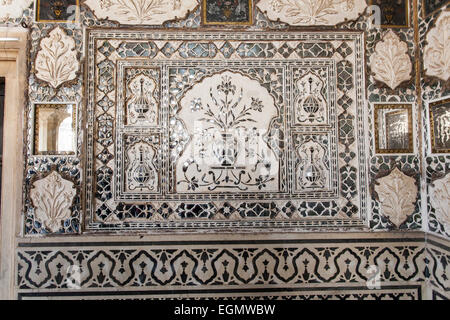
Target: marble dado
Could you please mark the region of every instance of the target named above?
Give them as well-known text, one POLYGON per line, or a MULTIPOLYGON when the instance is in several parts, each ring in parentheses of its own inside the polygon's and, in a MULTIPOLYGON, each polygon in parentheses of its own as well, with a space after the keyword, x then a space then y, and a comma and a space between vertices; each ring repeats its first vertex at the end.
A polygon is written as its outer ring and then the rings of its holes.
POLYGON ((17 286, 19 297, 24 298, 78 297, 83 296, 94 298, 120 297, 125 298, 171 298, 181 295, 187 298, 202 297, 226 297, 276 299, 290 297, 300 299, 314 298, 349 299, 421 299, 426 292, 425 282, 431 273, 440 289, 445 291, 447 269, 436 269, 440 262, 439 257, 444 247, 436 241, 432 257, 426 253, 424 234, 420 233, 401 234, 397 233, 322 234, 318 233, 303 235, 282 233, 270 235, 262 239, 253 235, 221 235, 219 241, 217 235, 160 237, 84 237, 81 241, 75 238, 35 239, 19 243, 17 263, 17 286))

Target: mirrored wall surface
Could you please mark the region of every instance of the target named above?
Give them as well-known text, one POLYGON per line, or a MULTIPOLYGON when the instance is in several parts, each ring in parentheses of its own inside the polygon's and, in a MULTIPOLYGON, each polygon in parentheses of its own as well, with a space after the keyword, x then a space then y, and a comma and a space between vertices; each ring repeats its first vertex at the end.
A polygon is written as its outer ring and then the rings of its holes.
POLYGON ((76 104, 51 104, 47 103, 45 104, 35 104, 34 133, 34 155, 75 155, 76 145, 76 104))
POLYGON ((377 104, 374 109, 375 115, 375 136, 376 152, 380 154, 391 153, 413 153, 413 142, 412 119, 412 109, 410 104, 377 104))
POLYGON ((429 111, 431 134, 431 145, 432 153, 450 153, 450 98, 445 98, 445 99, 431 103, 429 106, 429 111))

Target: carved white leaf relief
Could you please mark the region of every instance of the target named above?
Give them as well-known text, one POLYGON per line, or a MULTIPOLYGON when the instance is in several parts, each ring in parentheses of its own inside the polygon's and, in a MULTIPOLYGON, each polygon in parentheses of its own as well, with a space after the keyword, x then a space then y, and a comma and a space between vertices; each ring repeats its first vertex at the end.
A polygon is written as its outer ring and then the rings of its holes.
POLYGON ((14 19, 15 18, 20 18, 22 15, 24 10, 29 7, 32 2, 32 0, 0 0, 0 19, 10 18, 14 19))
POLYGON ((262 0, 256 5, 260 10, 267 13, 268 17, 272 20, 278 20, 293 25, 335 25, 346 20, 354 20, 364 11, 367 5, 364 0, 262 0))
POLYGON ((408 216, 414 212, 418 189, 415 183, 415 179, 406 175, 396 167, 388 176, 378 179, 378 185, 375 185, 375 190, 378 195, 382 208, 382 212, 394 225, 398 227, 406 220, 408 216))
POLYGON ((447 232, 450 232, 450 172, 446 176, 438 180, 434 181, 430 189, 430 194, 431 204, 435 210, 436 216, 439 221, 444 225, 447 232))
POLYGON ((374 54, 370 58, 370 67, 376 80, 380 81, 388 85, 392 89, 394 89, 403 82, 411 79, 412 63, 408 53, 407 43, 400 40, 400 39, 391 29, 381 41, 377 43, 374 54))
POLYGON ((430 30, 426 37, 427 43, 424 56, 424 67, 426 75, 437 77, 445 81, 449 80, 450 76, 450 11, 444 11, 439 17, 434 28, 430 30))
POLYGON ((195 0, 99 0, 88 0, 84 2, 95 14, 99 19, 108 19, 116 21, 122 24, 135 24, 160 25, 166 21, 172 20, 177 17, 180 18, 186 15, 190 11, 194 9, 199 3, 195 0))
POLYGON ((35 63, 36 77, 49 83, 52 87, 56 88, 63 83, 75 79, 79 68, 79 64, 75 48, 75 41, 64 32, 61 28, 58 27, 49 33, 49 37, 42 39, 35 63))
POLYGON ((31 190, 30 195, 33 205, 35 208, 35 213, 38 220, 53 233, 58 231, 62 227, 62 223, 71 216, 71 212, 70 208, 76 193, 73 182, 63 179, 60 174, 56 172, 53 172, 45 178, 35 182, 31 190))

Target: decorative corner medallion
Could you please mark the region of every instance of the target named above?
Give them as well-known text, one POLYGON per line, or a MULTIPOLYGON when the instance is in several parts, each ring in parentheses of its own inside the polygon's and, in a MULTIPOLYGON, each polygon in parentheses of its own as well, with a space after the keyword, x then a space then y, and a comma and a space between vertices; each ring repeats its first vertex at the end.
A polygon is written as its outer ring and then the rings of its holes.
POLYGON ((72 23, 77 21, 77 15, 79 12, 79 0, 36 0, 36 22, 58 23, 56 22, 65 23, 72 23))
POLYGON ((197 0, 85 0, 84 4, 92 10, 99 19, 106 19, 115 21, 125 25, 162 25, 164 22, 183 17, 189 12, 195 9, 198 5, 197 0))
POLYGON ((381 11, 381 27, 386 28, 410 28, 410 0, 385 1, 387 0, 371 0, 370 3, 371 5, 375 5, 379 7, 381 11))
POLYGON ((208 25, 253 25, 253 0, 202 0, 202 12, 203 24, 208 25))
POLYGON ((357 19, 359 15, 363 13, 367 5, 366 0, 355 0, 351 1, 345 0, 284 0, 262 0, 256 5, 260 10, 266 13, 269 18, 274 21, 279 20, 293 26, 308 26, 325 25, 329 26, 336 25, 347 20, 352 20, 357 19))
POLYGON ((47 229, 53 233, 58 232, 63 226, 64 221, 70 218, 71 214, 71 208, 76 192, 73 182, 63 179, 61 175, 55 171, 54 171, 46 177, 33 183, 33 187, 30 192, 30 196, 35 210, 36 217, 47 229))
POLYGON ((399 36, 395 34, 392 30, 389 30, 381 41, 377 43, 374 54, 370 58, 370 67, 374 75, 375 79, 386 84, 390 88, 393 90, 399 86, 403 82, 411 79, 412 63, 408 53, 407 43, 400 40, 399 36))
POLYGON ((37 54, 35 64, 36 77, 39 79, 49 83, 53 88, 57 88, 64 83, 75 79, 77 75, 80 66, 78 60, 77 53, 75 49, 75 42, 73 38, 67 35, 63 28, 57 27, 49 33, 48 37, 41 40, 40 49, 37 54))
POLYGON ((378 200, 380 201, 383 215, 384 215, 398 228, 407 220, 408 216, 414 212, 418 189, 414 178, 405 174, 396 167, 389 175, 378 179, 374 189, 378 196, 378 200))

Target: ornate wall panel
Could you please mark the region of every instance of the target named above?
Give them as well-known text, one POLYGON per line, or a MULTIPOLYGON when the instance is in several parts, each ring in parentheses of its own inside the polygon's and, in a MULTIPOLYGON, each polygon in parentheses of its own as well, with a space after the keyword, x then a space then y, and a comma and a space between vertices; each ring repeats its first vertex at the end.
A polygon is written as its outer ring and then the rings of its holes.
POLYGON ((450 157, 446 152, 445 103, 450 95, 448 61, 446 61, 448 1, 298 1, 151 1, 141 0, 81 1, 77 11, 58 12, 63 2, 69 6, 79 1, 16 1, 0 1, 0 25, 21 25, 29 29, 29 71, 24 181, 23 232, 18 240, 16 261, 18 298, 48 298, 204 298, 219 297, 241 299, 448 299, 448 210, 450 157), (33 149, 36 118, 35 105, 76 104, 74 151, 69 154, 37 154, 33 149), (411 106, 411 147, 395 155, 376 152, 376 106, 382 104, 411 106), (368 286, 371 265, 382 282, 381 288, 372 290, 368 286), (299 231, 350 231, 359 230, 358 234, 304 234, 299 231), (380 6, 381 26, 374 25, 372 14, 378 10, 370 4, 380 6), (417 230, 428 231, 441 237, 425 237, 417 230), (142 238, 125 236, 139 234, 142 238))
POLYGON ((228 33, 190 33, 110 31, 94 30, 87 31, 88 89, 88 117, 86 189, 87 230, 142 229, 156 230, 160 228, 186 229, 283 227, 304 227, 315 224, 319 216, 323 227, 355 226, 362 225, 366 217, 364 123, 360 120, 364 115, 362 33, 292 33, 287 40, 282 33, 228 33), (228 41, 220 40, 225 35, 228 41))

